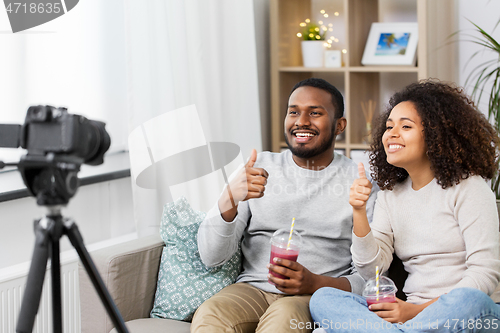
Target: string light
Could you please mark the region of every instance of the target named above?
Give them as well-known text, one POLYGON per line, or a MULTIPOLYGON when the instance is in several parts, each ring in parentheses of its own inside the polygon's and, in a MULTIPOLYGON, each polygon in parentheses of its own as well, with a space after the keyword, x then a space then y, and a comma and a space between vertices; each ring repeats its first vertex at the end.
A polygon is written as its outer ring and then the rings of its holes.
POLYGON ((348 52, 346 51, 348 50, 344 49, 343 48, 342 53, 346 54, 348 52))
MULTIPOLYGON (((311 23, 311 19, 307 18, 302 22, 298 25, 303 28, 302 32, 297 32, 296 36, 305 40, 325 40, 325 36, 327 31, 333 32, 333 24, 331 23, 326 24, 323 20, 319 20, 317 24, 311 23)), ((333 42, 339 43, 339 40, 333 36, 330 36, 328 40, 324 43, 325 47, 331 48, 333 42)), ((329 14, 323 9, 321 9, 320 12, 323 17, 328 18, 329 14)), ((334 16, 340 16, 339 12, 334 12, 334 16)), ((345 53, 347 52, 345 49, 341 51, 345 53)))

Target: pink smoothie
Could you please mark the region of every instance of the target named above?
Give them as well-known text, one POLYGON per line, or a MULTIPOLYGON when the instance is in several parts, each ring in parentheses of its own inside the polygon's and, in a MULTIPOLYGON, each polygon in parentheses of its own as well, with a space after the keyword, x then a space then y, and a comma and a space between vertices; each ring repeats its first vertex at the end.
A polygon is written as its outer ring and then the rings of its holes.
POLYGON ((391 294, 388 295, 380 295, 379 298, 378 302, 375 296, 366 297, 366 301, 369 307, 371 304, 384 303, 396 303, 397 301, 395 295, 391 294))
MULTIPOLYGON (((291 249, 287 250, 286 248, 281 248, 274 245, 271 245, 271 250, 270 263, 275 265, 274 261, 273 263, 273 258, 277 257, 293 261, 296 261, 298 256, 299 252, 298 250, 291 249)), ((268 271, 274 276, 283 279, 288 279, 288 277, 276 273, 271 271, 268 271)))

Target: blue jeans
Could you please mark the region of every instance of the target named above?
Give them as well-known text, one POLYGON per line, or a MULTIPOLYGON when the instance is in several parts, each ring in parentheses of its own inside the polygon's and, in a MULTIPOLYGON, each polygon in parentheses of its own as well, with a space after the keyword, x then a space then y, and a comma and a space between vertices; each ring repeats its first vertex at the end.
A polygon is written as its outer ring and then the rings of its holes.
POLYGON ((495 304, 491 298, 481 291, 469 288, 454 289, 449 293, 441 296, 437 301, 430 305, 413 318, 405 323, 395 324, 390 323, 381 318, 367 308, 367 304, 364 297, 351 293, 332 288, 322 288, 314 293, 310 301, 310 311, 317 328, 321 327, 328 332, 431 332, 500 332, 500 305, 495 304))

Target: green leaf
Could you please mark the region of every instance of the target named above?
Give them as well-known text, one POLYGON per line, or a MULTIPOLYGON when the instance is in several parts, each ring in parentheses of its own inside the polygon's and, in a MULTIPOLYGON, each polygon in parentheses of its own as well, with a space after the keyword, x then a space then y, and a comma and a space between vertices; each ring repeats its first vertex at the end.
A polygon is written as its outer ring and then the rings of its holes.
MULTIPOLYGON (((473 68, 466 79, 465 86, 472 85, 472 92, 471 96, 478 105, 482 98, 484 92, 488 97, 488 119, 493 122, 498 133, 500 133, 500 43, 480 27, 472 21, 468 20, 475 28, 474 30, 477 35, 465 34, 466 41, 480 46, 484 49, 474 53, 468 60, 465 67, 467 67, 471 61, 480 54, 487 52, 491 52, 496 55, 496 59, 485 61, 473 68), (490 83, 491 87, 489 91, 485 91, 490 83)), ((500 199, 500 174, 498 171, 492 180, 491 187, 497 199, 500 199)), ((450 35, 450 38, 456 36, 460 31, 450 35)), ((500 23, 500 18, 495 27, 496 28, 500 23)), ((498 166, 498 156, 496 162, 498 166)))

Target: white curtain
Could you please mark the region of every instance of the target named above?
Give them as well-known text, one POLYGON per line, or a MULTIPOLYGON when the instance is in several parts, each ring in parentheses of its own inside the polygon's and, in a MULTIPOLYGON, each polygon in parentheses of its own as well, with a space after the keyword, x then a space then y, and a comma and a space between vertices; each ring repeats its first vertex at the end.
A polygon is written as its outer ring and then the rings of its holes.
MULTIPOLYGON (((122 0, 86 0, 80 2, 68 13, 54 20, 28 30, 14 34, 10 33, 10 25, 5 10, 0 15, 0 92, 0 123, 23 123, 29 106, 44 104, 67 107, 69 112, 106 122, 106 128, 112 139, 112 150, 117 151, 125 149, 128 129, 126 119, 121 116, 126 110, 126 101, 125 30, 122 0)), ((0 148, 0 159, 16 161, 26 152, 0 148)))
MULTIPOLYGON (((177 117, 169 117, 168 113, 186 111, 190 119, 201 127, 202 134, 190 148, 209 142, 225 142, 237 144, 241 149, 240 156, 231 163, 236 165, 249 155, 251 148, 262 149, 261 137, 253 2, 249 0, 189 0, 185 1, 165 0, 144 1, 136 0, 126 0, 125 5, 125 15, 129 130, 133 133, 129 142, 142 142, 149 147, 149 154, 136 155, 131 151, 132 167, 146 163, 155 163, 154 150, 162 146, 176 146, 200 132, 180 121, 173 126, 166 126, 163 135, 152 135, 146 131, 154 124, 161 130, 160 120, 170 124, 177 117)), ((174 190, 158 176, 155 189, 139 187, 135 181, 139 171, 133 169, 134 208, 138 234, 142 236, 157 232, 163 205, 177 195, 188 195, 195 209, 207 210, 215 203, 224 183, 220 173, 180 184, 174 190)), ((172 147, 171 151, 176 151, 178 147, 172 147)))

